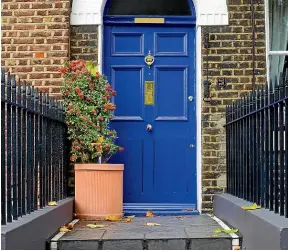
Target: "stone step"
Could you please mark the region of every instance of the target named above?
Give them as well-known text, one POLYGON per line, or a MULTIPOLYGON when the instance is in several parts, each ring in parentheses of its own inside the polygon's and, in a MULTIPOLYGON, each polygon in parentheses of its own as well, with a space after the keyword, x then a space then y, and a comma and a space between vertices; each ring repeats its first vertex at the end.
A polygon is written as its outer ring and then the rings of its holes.
POLYGON ((99 221, 95 222, 91 221, 80 221, 75 224, 72 231, 66 233, 57 240, 51 245, 52 249, 65 250, 173 250, 231 250, 233 238, 228 234, 216 234, 214 230, 222 227, 210 217, 205 215, 196 215, 194 216, 167 216, 145 217, 136 217, 129 223, 124 220, 119 222, 99 221), (92 229, 86 226, 92 223, 105 225, 104 227, 92 229), (146 223, 156 223, 161 224, 158 226, 147 226, 146 223))

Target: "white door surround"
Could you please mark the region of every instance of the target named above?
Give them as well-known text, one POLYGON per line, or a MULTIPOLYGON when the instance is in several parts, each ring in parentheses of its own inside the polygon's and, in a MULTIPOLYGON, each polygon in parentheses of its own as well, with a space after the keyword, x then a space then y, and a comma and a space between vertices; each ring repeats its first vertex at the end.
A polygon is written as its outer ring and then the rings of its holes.
MULTIPOLYGON (((201 64, 201 26, 228 25, 228 12, 226 0, 192 0, 194 4, 197 18, 196 23, 196 106, 197 128, 197 180, 197 208, 199 212, 201 212, 202 206, 202 159, 201 150, 202 152, 201 143, 201 113, 202 109, 201 104, 202 103, 201 96, 201 87, 202 83, 201 77, 202 73, 201 64)), ((98 66, 99 72, 102 72, 103 42, 103 13, 107 0, 73 0, 71 16, 70 17, 70 25, 98 25, 98 66)))

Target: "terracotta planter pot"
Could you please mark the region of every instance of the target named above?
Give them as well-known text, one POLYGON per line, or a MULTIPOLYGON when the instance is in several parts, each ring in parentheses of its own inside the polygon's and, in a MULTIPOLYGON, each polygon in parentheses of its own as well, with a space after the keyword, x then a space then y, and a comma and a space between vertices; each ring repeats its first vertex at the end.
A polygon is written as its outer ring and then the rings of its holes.
POLYGON ((123 216, 123 176, 124 164, 75 164, 75 212, 80 219, 93 220, 103 220, 107 215, 119 216, 123 216))

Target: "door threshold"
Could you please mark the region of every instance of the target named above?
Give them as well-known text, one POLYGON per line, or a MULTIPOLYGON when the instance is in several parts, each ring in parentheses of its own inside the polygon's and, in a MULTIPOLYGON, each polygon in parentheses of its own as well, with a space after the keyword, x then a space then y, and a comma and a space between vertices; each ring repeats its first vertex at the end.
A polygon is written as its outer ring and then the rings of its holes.
POLYGON ((142 216, 146 216, 146 212, 148 211, 152 211, 154 215, 164 216, 183 215, 199 215, 199 211, 196 209, 196 205, 194 204, 184 204, 164 203, 124 203, 123 205, 123 209, 124 215, 129 216, 129 215, 142 216))

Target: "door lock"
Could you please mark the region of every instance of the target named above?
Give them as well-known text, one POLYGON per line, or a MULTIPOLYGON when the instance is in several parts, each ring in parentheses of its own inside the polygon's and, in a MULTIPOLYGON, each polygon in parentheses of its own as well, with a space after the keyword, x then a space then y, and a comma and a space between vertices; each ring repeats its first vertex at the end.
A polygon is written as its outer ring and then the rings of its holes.
POLYGON ((193 101, 193 96, 189 96, 188 99, 190 102, 193 101))
POLYGON ((146 129, 149 133, 150 132, 152 131, 152 125, 151 124, 147 124, 146 129))
POLYGON ((194 148, 196 146, 194 144, 190 144, 190 148, 194 148))

